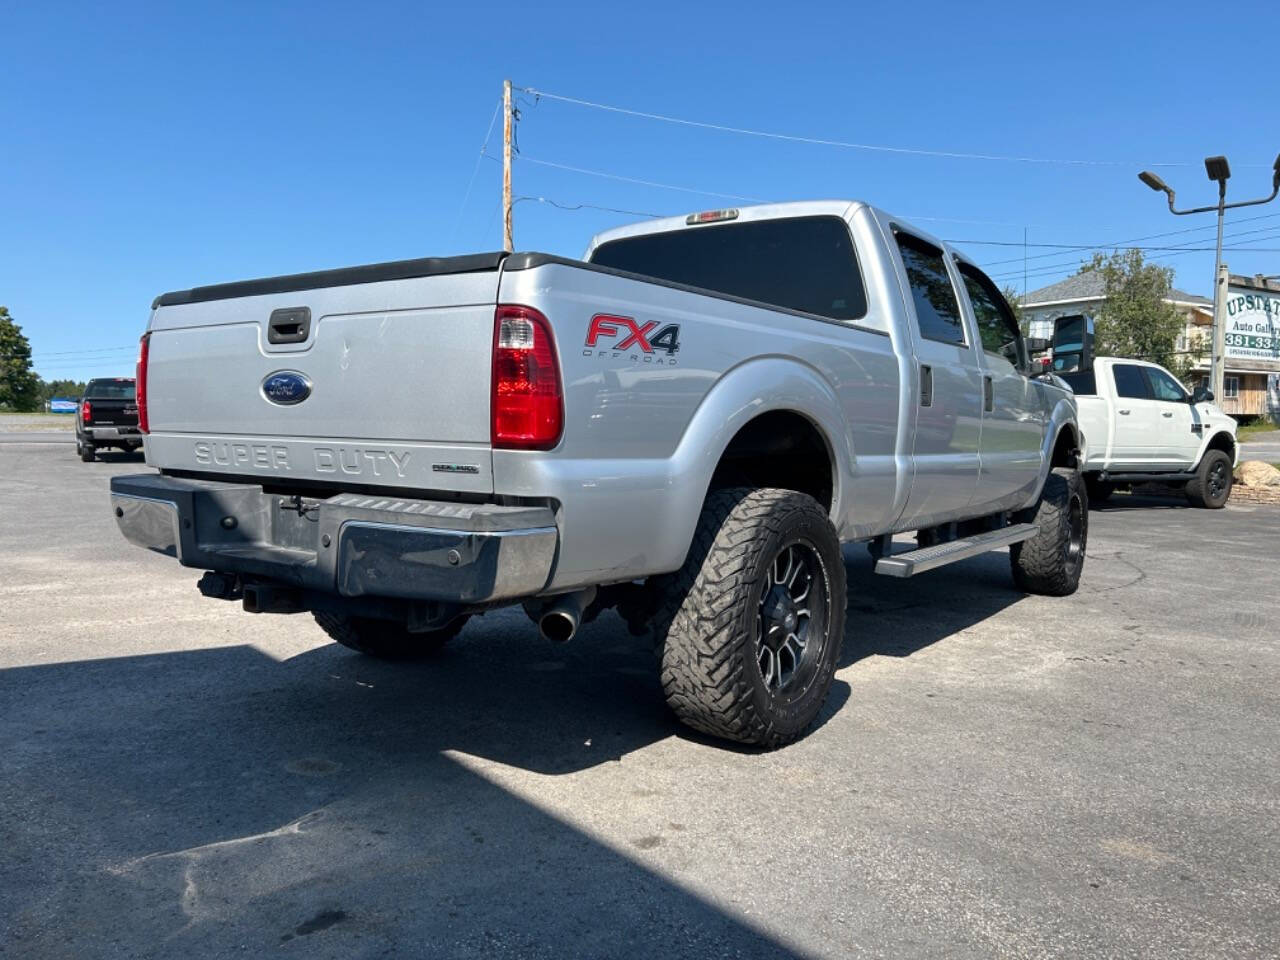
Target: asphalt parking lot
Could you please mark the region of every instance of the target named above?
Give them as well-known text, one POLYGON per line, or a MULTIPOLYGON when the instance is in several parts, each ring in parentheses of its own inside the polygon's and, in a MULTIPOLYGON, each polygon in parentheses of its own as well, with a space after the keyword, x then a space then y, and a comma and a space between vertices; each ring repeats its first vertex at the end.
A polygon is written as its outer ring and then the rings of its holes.
POLYGON ((1238 505, 1217 513, 1123 496, 1092 514, 1087 567, 1079 594, 1061 601, 1015 593, 1003 551, 905 582, 874 577, 863 551, 850 552, 849 624, 842 667, 820 724, 804 741, 772 754, 731 749, 688 733, 665 713, 650 656, 611 613, 585 628, 570 646, 548 647, 515 611, 474 619, 440 658, 419 664, 378 664, 330 643, 308 617, 253 616, 196 594, 196 573, 124 543, 105 501, 109 476, 146 469, 138 456, 81 464, 65 436, 32 432, 0 439, 0 955, 19 957, 755 957, 1268 957, 1280 942, 1280 628, 1280 508, 1238 505))

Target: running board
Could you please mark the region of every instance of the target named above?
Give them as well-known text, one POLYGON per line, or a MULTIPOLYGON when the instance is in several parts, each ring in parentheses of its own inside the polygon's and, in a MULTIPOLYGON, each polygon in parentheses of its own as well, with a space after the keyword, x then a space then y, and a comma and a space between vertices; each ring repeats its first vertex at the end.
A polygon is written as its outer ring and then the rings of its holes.
POLYGON ((1135 483, 1173 483, 1193 480, 1197 477, 1197 473, 1191 472, 1146 473, 1134 472, 1112 472, 1102 471, 1098 477, 1100 482, 1135 483))
POLYGON ((991 532, 955 540, 879 559, 874 570, 877 574, 900 578, 904 578, 1031 538, 1039 532, 1038 525, 1030 523, 1022 523, 1008 526, 991 532))

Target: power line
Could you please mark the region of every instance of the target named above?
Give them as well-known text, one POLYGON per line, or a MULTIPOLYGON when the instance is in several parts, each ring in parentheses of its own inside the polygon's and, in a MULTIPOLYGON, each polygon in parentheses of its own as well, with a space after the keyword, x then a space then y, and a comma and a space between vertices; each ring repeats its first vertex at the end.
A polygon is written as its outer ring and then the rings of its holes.
MULTIPOLYGON (((520 161, 581 174, 588 175, 640 185, 705 196, 757 203, 766 203, 773 202, 762 198, 722 193, 646 180, 537 159, 522 154, 516 159, 520 161)), ((486 154, 490 159, 497 160, 499 159, 486 154)))
POLYGON ((521 91, 537 97, 604 111, 656 121, 741 135, 791 142, 859 150, 955 159, 1080 166, 1185 167, 1197 165, 1190 161, 1146 162, 1122 160, 1101 160, 1035 157, 948 151, 914 148, 793 135, 675 117, 541 91, 534 88, 518 87, 521 91))
MULTIPOLYGON (((1070 275, 1077 271, 1083 265, 1081 261, 1076 261, 1070 264, 1066 264, 1049 267, 1025 275, 1030 278, 1047 277, 1064 274, 1070 275)), ((1148 258, 1149 262, 1160 263, 1169 259, 1198 251, 1190 250, 1167 253, 1148 258)), ((992 280, 1005 281, 1016 279, 1022 275, 1021 271, 1011 271, 1011 272, 991 275, 992 280)))
POLYGON ((532 201, 548 205, 566 211, 575 211, 583 209, 590 209, 626 215, 644 217, 654 219, 672 216, 672 214, 662 214, 621 209, 585 202, 574 204, 566 204, 549 198, 538 196, 522 196, 513 199, 513 205, 523 201, 532 201))
MULTIPOLYGON (((1238 239, 1250 234, 1264 233, 1264 236, 1255 236, 1250 239, 1256 241, 1272 240, 1280 238, 1280 234, 1265 232, 1275 229, 1275 225, 1269 225, 1264 227, 1232 234, 1228 239, 1238 239)), ((1054 263, 1038 264, 1037 268, 1042 276, 1046 270, 1050 272, 1055 268, 1064 267, 1072 267, 1078 263, 1078 258, 1071 258, 1054 263)), ((1167 249, 1178 252, 1203 252, 1214 248, 1179 245, 1167 249)), ((1122 241, 1117 243, 1103 246, 1083 248, 1083 250, 1094 250, 1130 248, 1130 241, 1122 241)), ((1227 248, 1246 252, 1269 252, 1270 248, 1237 245, 1227 248)), ((1043 259, 1061 256, 1060 252, 1036 255, 1027 259, 1043 259)), ((1016 259, 986 263, 987 270, 1000 263, 1008 264, 1018 262, 1016 259)), ((1010 271, 1004 271, 1005 275, 1009 275, 1010 271)), ((1140 246, 1136 249, 1145 249, 1140 246)))
POLYGON ((473 170, 455 221, 454 227, 450 237, 450 244, 455 239, 483 158, 486 154, 487 146, 492 135, 502 103, 500 98, 495 106, 473 170))
MULTIPOLYGON (((1204 231, 1214 232, 1215 228, 1212 224, 1194 227, 1184 228, 1131 238, 1098 245, 1095 249, 1112 248, 1153 239, 1161 239, 1166 237, 1204 231)), ((1233 226, 1266 219, 1280 218, 1280 214, 1264 214, 1233 221, 1233 226)), ((1024 257, 1018 257, 996 261, 990 261, 985 264, 989 267, 1010 263, 1023 263, 1024 257)), ((1057 256, 1054 252, 1025 258, 1031 260, 1050 258, 1057 256)), ((1238 237, 1257 230, 1236 233, 1231 236, 1238 237)))
MULTIPOLYGON (((1197 252, 1211 252, 1216 248, 1210 247, 1133 247, 1118 244, 1117 249, 1132 249, 1160 251, 1168 251, 1149 259, 1157 262, 1170 257, 1197 252)), ((1075 269, 1081 262, 1079 257, 1050 264, 1041 264, 1029 276, 1043 276, 1075 269)), ((1259 253, 1280 252, 1280 248, 1238 245, 1234 246, 1224 246, 1223 250, 1231 250, 1248 253, 1259 253)), ((1007 270, 998 274, 992 273, 993 278, 1011 279, 1022 272, 1015 270, 1007 270)), ((1254 239, 1259 240, 1267 240, 1280 239, 1280 234, 1272 234, 1254 239)), ((1105 249, 1103 248, 1086 248, 1090 249, 1105 249)))
MULTIPOLYGON (((1118 248, 1148 251, 1213 252, 1216 248, 1212 246, 1204 247, 1193 247, 1185 245, 1163 246, 1125 244, 1115 245, 1079 245, 1057 244, 1026 244, 1030 247, 1052 247, 1061 250, 1085 251, 1118 248)), ((1225 245, 1221 248, 1225 251, 1230 250, 1260 252, 1280 252, 1280 248, 1257 247, 1245 245, 1225 245)), ((974 241, 955 241, 962 244, 977 244, 984 243, 1005 246, 1024 246, 1016 242, 974 241)), ((1254 239, 1265 240, 1280 238, 1280 233, 1271 236, 1254 239)))

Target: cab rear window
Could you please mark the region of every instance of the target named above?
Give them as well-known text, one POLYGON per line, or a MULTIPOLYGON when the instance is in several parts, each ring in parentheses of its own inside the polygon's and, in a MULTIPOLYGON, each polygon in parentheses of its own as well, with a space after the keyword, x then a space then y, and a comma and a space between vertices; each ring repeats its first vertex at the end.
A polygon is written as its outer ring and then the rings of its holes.
POLYGON ((601 245, 592 255, 591 263, 667 281, 836 320, 858 320, 867 314, 866 296, 855 251, 847 225, 837 216, 817 216, 753 221, 699 227, 619 239, 601 245))
POLYGON ((108 379, 90 380, 86 388, 84 396, 88 398, 134 400, 136 388, 135 381, 131 379, 108 379))
POLYGON ((1060 373, 1056 374, 1070 386, 1075 394, 1081 396, 1093 396, 1097 394, 1096 381, 1094 371, 1085 371, 1060 373))

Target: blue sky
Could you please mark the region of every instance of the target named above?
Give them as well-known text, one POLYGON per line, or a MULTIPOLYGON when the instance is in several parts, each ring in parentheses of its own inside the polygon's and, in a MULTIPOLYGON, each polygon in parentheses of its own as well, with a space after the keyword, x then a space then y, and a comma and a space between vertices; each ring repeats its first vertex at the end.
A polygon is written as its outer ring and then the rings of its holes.
MULTIPOLYGON (((1176 218, 1135 176, 1152 163, 1187 163, 1157 169, 1187 206, 1215 200, 1200 160, 1222 152, 1233 162, 1230 199, 1265 195, 1279 144, 1275 60, 1248 29, 1274 21, 1272 4, 1110 3, 990 5, 805 3, 555 4, 35 4, 0 0, 5 66, 0 85, 0 296, 31 339, 38 371, 48 379, 125 373, 155 293, 192 285, 386 260, 500 248, 499 163, 484 158, 466 195, 504 77, 524 87, 660 114, 787 134, 934 151, 1109 162, 1072 164, 959 159, 782 142, 656 122, 523 95, 514 192, 556 201, 667 215, 723 205, 720 199, 535 165, 540 160, 698 190, 775 200, 854 196, 886 207, 951 240, 1015 242, 1016 247, 961 244, 999 279, 1021 286, 1024 227, 1030 243, 1100 244, 1199 226, 1149 244, 1213 246, 1213 217, 1176 218)), ((636 217, 525 201, 516 206, 516 247, 578 256, 592 233, 636 217)), ((1228 243, 1280 249, 1279 202, 1233 215, 1265 218, 1227 227, 1228 243)), ((1029 247, 1029 288, 1065 277, 1082 253, 1029 247)), ((1178 287, 1208 293, 1213 253, 1150 254, 1177 268, 1178 287)), ((1280 273, 1280 252, 1229 251, 1233 272, 1280 273)))

